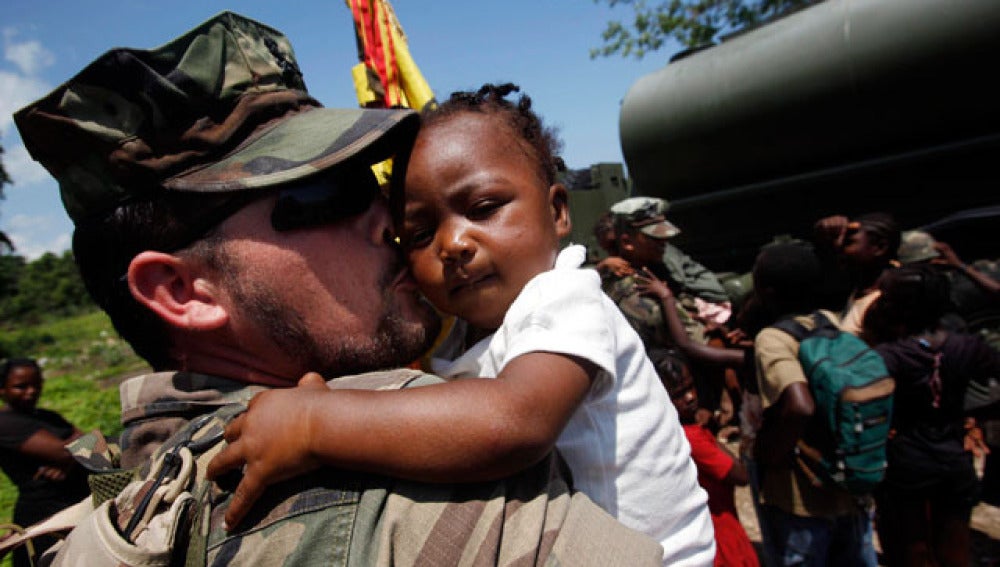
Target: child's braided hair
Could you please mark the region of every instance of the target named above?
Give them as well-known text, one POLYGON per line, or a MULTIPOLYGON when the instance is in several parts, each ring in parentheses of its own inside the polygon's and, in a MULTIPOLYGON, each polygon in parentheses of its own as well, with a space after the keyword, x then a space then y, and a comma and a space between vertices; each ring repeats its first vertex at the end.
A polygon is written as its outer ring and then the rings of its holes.
POLYGON ((495 115, 511 128, 521 139, 526 150, 538 161, 540 177, 549 185, 554 184, 562 161, 558 154, 562 148, 555 129, 543 125, 541 118, 531 109, 531 98, 523 93, 515 102, 505 99, 509 94, 520 91, 520 87, 509 82, 499 85, 485 84, 476 91, 461 91, 453 92, 448 100, 436 108, 426 111, 423 116, 423 125, 428 126, 444 121, 461 112, 477 112, 495 115))

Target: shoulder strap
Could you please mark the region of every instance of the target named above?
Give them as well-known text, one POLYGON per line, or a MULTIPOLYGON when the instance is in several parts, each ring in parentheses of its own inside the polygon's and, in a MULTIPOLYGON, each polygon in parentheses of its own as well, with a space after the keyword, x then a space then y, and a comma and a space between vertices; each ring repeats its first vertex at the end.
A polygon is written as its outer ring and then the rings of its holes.
POLYGON ((809 336, 812 333, 806 327, 797 321, 790 317, 778 321, 771 325, 774 328, 778 329, 787 333, 800 342, 809 336))
POLYGON ((839 326, 835 323, 821 310, 817 310, 810 314, 814 324, 814 328, 811 334, 818 334, 831 337, 838 335, 842 332, 839 326))

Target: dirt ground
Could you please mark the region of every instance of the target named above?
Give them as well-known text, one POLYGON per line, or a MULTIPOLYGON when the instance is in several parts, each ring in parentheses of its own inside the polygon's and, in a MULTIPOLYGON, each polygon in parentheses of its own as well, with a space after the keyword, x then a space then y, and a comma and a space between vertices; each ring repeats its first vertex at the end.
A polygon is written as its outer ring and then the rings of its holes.
MULTIPOLYGON (((1000 567, 1000 508, 981 503, 974 509, 970 523, 972 530, 973 561, 972 565, 976 567, 1000 567)), ((738 515, 751 541, 757 549, 760 557, 761 536, 753 506, 750 487, 737 487, 735 497, 738 515)), ((881 551, 876 537, 876 551, 881 551)))

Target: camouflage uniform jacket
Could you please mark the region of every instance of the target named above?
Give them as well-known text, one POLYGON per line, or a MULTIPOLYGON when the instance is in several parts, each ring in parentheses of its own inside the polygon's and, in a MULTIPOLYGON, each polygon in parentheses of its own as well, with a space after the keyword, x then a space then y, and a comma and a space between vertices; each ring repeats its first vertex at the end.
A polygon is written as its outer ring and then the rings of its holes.
MULTIPOLYGON (((662 311, 662 306, 658 300, 644 295, 637 289, 638 282, 634 276, 619 276, 609 273, 603 276, 602 286, 604 291, 616 304, 639 335, 647 349, 658 346, 669 347, 675 344, 662 311)), ((677 294, 677 310, 688 336, 700 343, 705 343, 704 325, 693 318, 688 309, 695 310, 691 294, 683 293, 677 294)))
POLYGON ((674 245, 667 244, 662 259, 670 275, 675 281, 680 282, 686 292, 710 302, 718 303, 731 301, 729 297, 715 274, 703 265, 697 262, 674 245))
MULTIPOLYGON (((208 535, 202 549, 189 547, 188 565, 544 565, 661 565, 662 549, 655 541, 618 523, 581 493, 571 491, 565 479, 569 475, 556 454, 504 481, 455 485, 429 485, 366 474, 325 469, 271 486, 236 531, 226 532, 221 525, 233 480, 211 483, 203 509, 195 523, 208 535)), ((123 415, 123 462, 166 450, 184 434, 184 424, 202 414, 222 417, 203 429, 221 428, 261 387, 190 373, 158 373, 133 379, 122 385, 123 415)), ((335 379, 330 388, 392 389, 440 382, 439 378, 410 370, 396 370, 335 379)), ((214 455, 224 443, 219 443, 205 455, 214 455)))

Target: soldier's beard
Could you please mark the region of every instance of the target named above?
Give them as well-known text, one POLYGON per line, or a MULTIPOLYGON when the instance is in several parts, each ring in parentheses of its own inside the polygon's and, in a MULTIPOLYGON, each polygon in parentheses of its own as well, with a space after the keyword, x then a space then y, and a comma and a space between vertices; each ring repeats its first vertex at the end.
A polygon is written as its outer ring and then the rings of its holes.
POLYGON ((427 350, 440 331, 440 320, 429 304, 421 300, 417 314, 410 318, 406 317, 393 289, 389 287, 396 271, 388 270, 379 285, 382 290, 382 311, 375 329, 371 334, 337 334, 333 336, 319 336, 309 330, 301 314, 284 303, 274 289, 235 278, 228 278, 233 298, 248 317, 267 333, 271 340, 294 359, 302 364, 303 371, 315 371, 328 378, 404 366, 411 363, 427 350))

